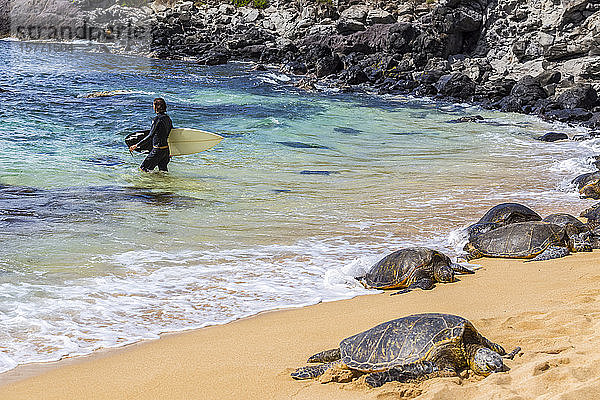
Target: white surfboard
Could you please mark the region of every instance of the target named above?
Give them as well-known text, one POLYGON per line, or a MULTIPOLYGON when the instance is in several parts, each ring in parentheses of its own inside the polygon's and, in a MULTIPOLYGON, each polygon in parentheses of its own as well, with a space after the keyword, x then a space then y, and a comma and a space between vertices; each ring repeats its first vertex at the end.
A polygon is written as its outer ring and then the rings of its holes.
POLYGON ((217 145, 224 137, 213 133, 200 130, 184 128, 179 128, 177 129, 172 129, 168 138, 168 143, 171 156, 185 155, 198 153, 209 149, 217 145))

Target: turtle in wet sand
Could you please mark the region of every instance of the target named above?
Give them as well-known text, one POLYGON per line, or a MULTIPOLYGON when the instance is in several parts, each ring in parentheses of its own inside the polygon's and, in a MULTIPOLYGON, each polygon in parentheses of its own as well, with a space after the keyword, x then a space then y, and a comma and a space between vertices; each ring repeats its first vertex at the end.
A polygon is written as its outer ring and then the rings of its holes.
POLYGON ((377 263, 363 276, 357 278, 366 288, 385 289, 404 289, 392 294, 399 294, 417 288, 425 290, 434 288, 436 282, 456 282, 455 273, 469 274, 474 272, 469 269, 451 261, 449 257, 437 251, 424 247, 412 247, 402 249, 392 253, 382 259, 377 263))
POLYGON ((542 217, 534 211, 528 207, 518 203, 501 203, 488 210, 478 222, 467 227, 467 231, 469 240, 478 235, 495 229, 499 227, 515 223, 530 221, 538 221, 542 220, 542 217))
POLYGON ((465 258, 469 260, 484 257, 521 258, 536 261, 544 260, 566 256, 572 251, 589 251, 589 244, 580 244, 570 238, 563 227, 539 221, 531 221, 508 225, 480 235, 474 238, 465 245, 464 249, 467 253, 465 258))
POLYGON ((442 376, 456 376, 463 370, 469 368, 476 374, 486 376, 492 373, 506 371, 503 358, 512 359, 521 349, 517 348, 507 355, 503 347, 490 341, 481 335, 469 321, 459 316, 437 313, 427 313, 408 316, 383 323, 363 332, 342 340, 338 348, 316 354, 308 359, 308 363, 319 362, 323 364, 299 368, 290 375, 296 379, 305 379, 316 378, 332 367, 350 369, 368 374, 365 379, 366 383, 373 387, 378 387, 389 381, 412 382, 442 376))

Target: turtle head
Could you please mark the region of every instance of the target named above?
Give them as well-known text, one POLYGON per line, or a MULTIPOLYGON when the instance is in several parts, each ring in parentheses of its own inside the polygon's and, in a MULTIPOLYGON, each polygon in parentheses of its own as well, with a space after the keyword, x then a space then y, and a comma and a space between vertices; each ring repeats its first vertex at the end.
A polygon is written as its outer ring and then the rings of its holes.
POLYGON ((467 252, 467 255, 462 257, 465 261, 469 261, 478 258, 483 257, 483 254, 470 242, 469 242, 464 246, 463 251, 467 252))
POLYGON ((492 373, 505 371, 505 366, 502 357, 497 352, 485 347, 480 347, 474 353, 471 360, 469 360, 469 365, 473 372, 480 375, 487 376, 492 373))
POLYGON ((442 283, 451 282, 455 281, 454 271, 451 266, 446 264, 439 263, 434 266, 433 272, 435 280, 442 283))

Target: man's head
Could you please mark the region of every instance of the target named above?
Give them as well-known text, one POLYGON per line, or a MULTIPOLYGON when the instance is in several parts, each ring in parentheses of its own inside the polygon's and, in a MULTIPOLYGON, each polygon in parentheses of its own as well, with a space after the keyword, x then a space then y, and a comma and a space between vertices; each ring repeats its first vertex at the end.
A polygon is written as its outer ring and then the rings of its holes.
POLYGON ((167 106, 165 100, 162 98, 155 98, 153 103, 155 112, 158 113, 166 112, 167 108, 167 106))

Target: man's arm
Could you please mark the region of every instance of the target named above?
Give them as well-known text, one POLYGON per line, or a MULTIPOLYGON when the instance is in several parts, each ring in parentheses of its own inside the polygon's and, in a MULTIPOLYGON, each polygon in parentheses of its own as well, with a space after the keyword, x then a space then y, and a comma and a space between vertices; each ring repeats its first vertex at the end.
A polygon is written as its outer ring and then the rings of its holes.
POLYGON ((136 144, 132 145, 130 148, 131 151, 134 151, 137 147, 141 147, 144 144, 151 139, 156 132, 158 128, 159 121, 156 117, 153 121, 151 128, 147 136, 146 136, 142 139, 136 144))

